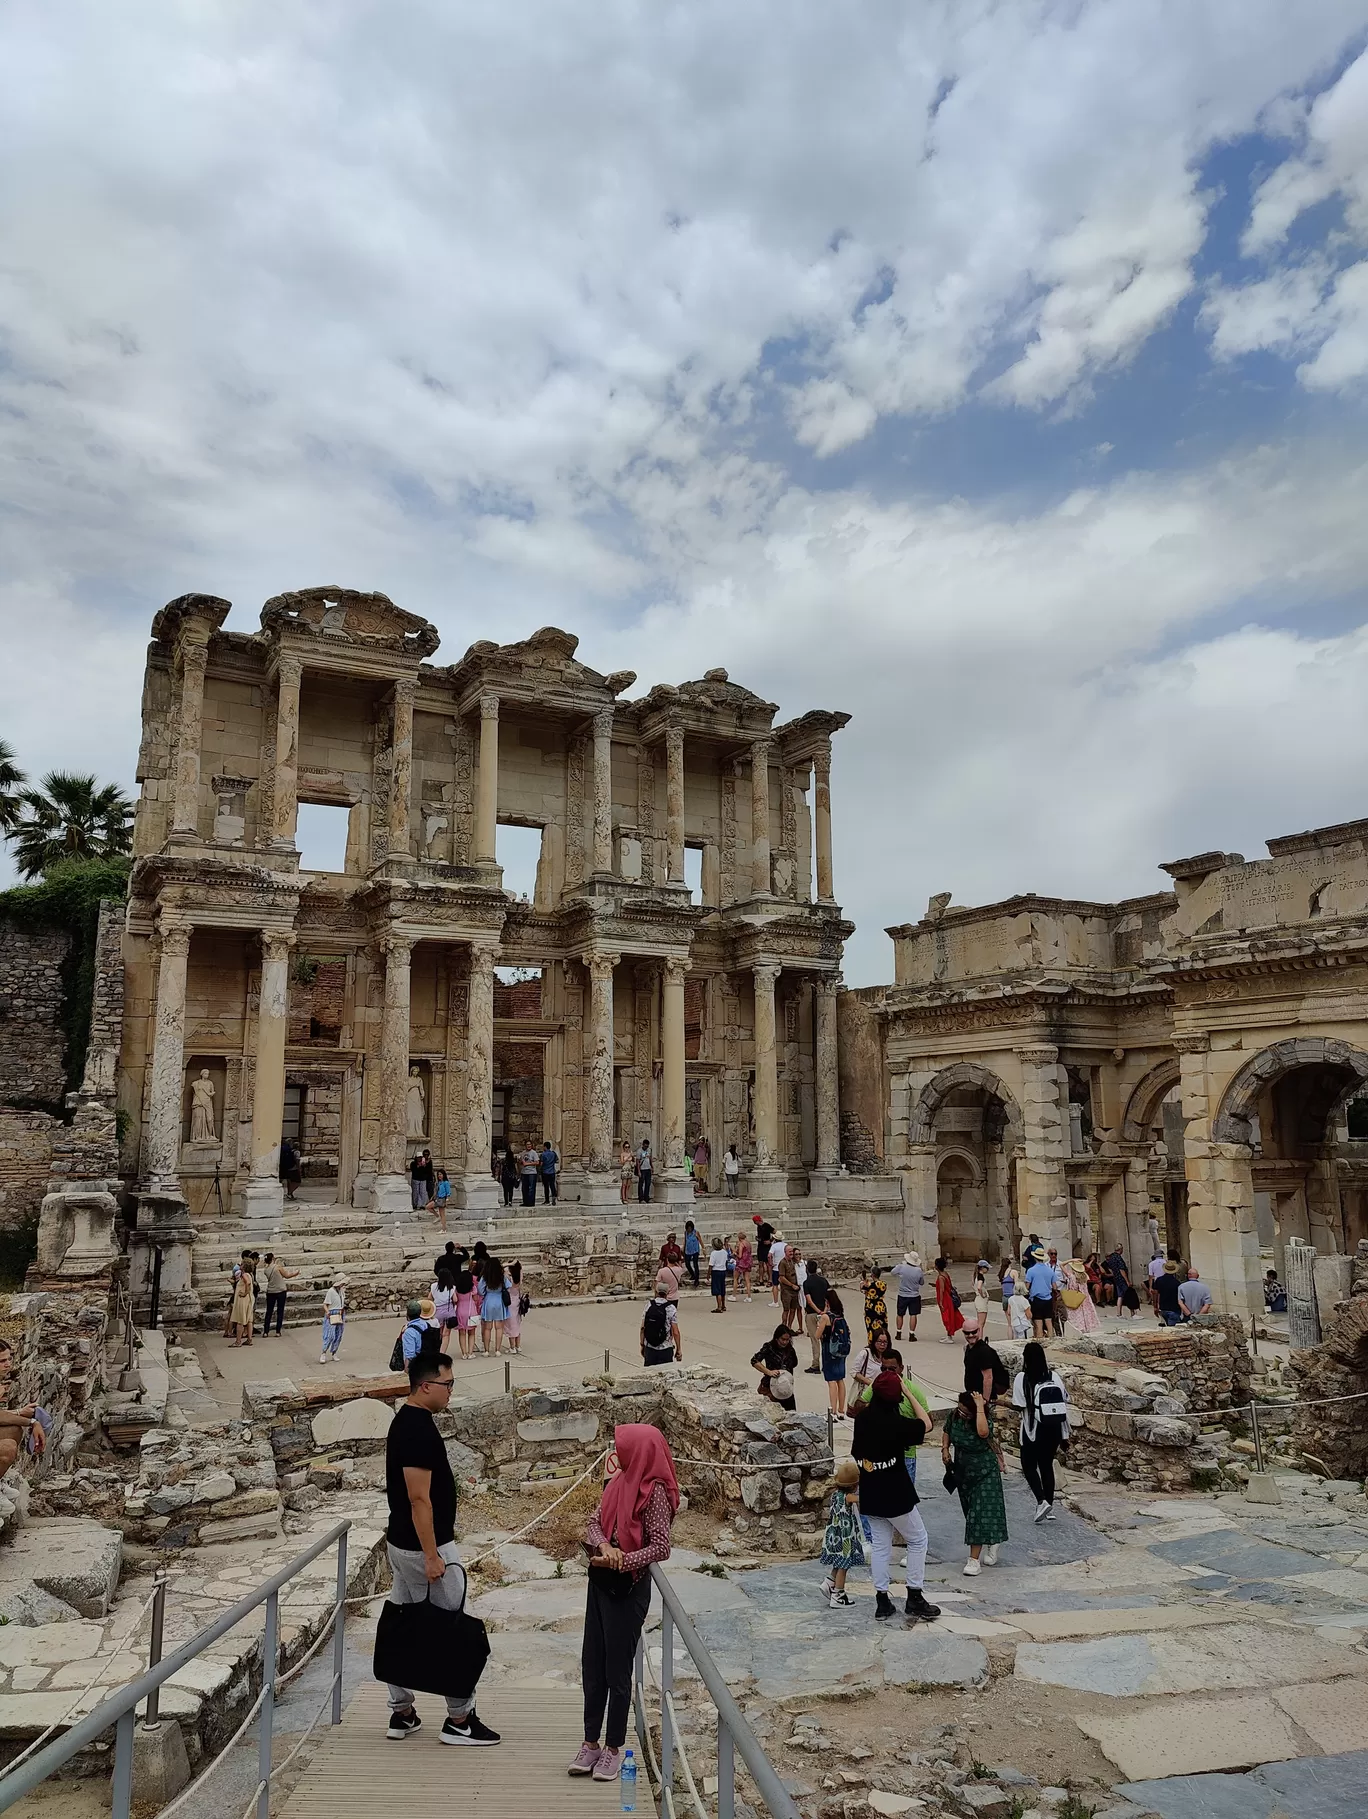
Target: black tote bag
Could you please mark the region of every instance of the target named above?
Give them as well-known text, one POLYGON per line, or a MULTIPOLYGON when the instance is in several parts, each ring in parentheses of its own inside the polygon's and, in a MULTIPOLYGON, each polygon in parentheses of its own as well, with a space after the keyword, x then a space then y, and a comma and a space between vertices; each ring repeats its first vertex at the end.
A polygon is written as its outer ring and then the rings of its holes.
POLYGON ((385 1601, 378 1624, 373 1659, 373 1675, 380 1681, 431 1694, 467 1698, 472 1694, 491 1652, 484 1623, 464 1610, 452 1611, 433 1604, 429 1595, 419 1602, 400 1605, 385 1601))

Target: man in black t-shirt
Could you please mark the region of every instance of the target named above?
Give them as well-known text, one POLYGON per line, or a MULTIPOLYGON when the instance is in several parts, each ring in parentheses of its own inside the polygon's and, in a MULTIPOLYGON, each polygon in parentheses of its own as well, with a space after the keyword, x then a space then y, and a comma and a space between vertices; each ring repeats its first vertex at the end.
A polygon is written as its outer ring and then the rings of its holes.
POLYGON ((821 1374, 821 1358, 820 1328, 830 1284, 823 1274, 820 1263, 814 1260, 809 1263, 803 1287, 804 1326, 811 1346, 812 1363, 807 1368, 807 1374, 821 1374))
MULTIPOLYGON (((429 1600, 440 1608, 458 1611, 464 1606, 467 1586, 454 1538, 456 1503, 455 1480, 434 1415, 446 1411, 452 1388, 452 1360, 442 1353, 419 1353, 409 1364, 410 1395, 395 1413, 386 1444, 387 1551, 394 1579, 388 1601, 400 1605, 429 1600)), ((468 1697, 447 1696, 448 1715, 439 1737, 443 1743, 458 1745, 496 1745, 501 1737, 478 1719, 473 1691, 468 1697)), ((389 1739, 402 1740, 420 1727, 412 1690, 389 1683, 389 1739)))

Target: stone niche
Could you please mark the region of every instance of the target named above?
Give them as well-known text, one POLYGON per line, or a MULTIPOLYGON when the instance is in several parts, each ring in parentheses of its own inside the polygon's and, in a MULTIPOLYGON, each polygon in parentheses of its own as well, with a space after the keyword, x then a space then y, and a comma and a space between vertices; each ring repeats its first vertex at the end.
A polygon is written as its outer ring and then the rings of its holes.
POLYGON ((224 1113, 227 1079, 226 1062, 222 1056, 196 1055, 187 1058, 182 1103, 182 1160, 188 1166, 212 1164, 220 1159, 223 1153, 224 1113), (214 1094, 207 1109, 212 1120, 214 1134, 212 1138, 196 1139, 193 1133, 196 1101, 195 1087, 205 1073, 214 1094))

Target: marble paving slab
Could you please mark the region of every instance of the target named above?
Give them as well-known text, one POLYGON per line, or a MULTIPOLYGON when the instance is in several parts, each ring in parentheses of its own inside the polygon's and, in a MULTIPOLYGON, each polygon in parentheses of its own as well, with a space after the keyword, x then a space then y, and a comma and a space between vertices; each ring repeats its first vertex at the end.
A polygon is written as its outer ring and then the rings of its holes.
POLYGON ((1204 1568, 1240 1580, 1270 1580, 1318 1570, 1321 1563, 1316 1556, 1299 1550, 1250 1539, 1242 1533, 1217 1532, 1156 1544, 1151 1551, 1156 1556, 1175 1565, 1204 1568))
POLYGON ((1159 1814, 1162 1819, 1274 1819, 1275 1813, 1285 1819, 1347 1819, 1364 1811, 1364 1790, 1368 1785, 1368 1750, 1331 1756, 1272 1761, 1246 1775, 1216 1773, 1139 1781, 1117 1787, 1115 1792, 1143 1809, 1159 1814))
MULTIPOLYGON (((1248 1767, 1298 1755, 1299 1745, 1289 1722, 1269 1696, 1242 1700, 1186 1699, 1165 1707, 1162 1716, 1150 1705, 1112 1715, 1107 1713, 1078 1715, 1074 1718, 1080 1729, 1096 1741, 1122 1774, 1131 1781, 1161 1765, 1182 1776, 1199 1775, 1205 1781, 1216 1771, 1248 1767)), ((1165 1812, 1153 1799, 1153 1783, 1142 1783, 1139 1791, 1132 1787, 1117 1790, 1146 1810, 1165 1812)), ((1258 1808, 1226 1806, 1220 1819, 1245 1819, 1258 1808)), ((1264 1811, 1269 1816, 1275 1810, 1271 1801, 1264 1811)), ((1201 1808, 1188 1808, 1195 1817, 1201 1808)))

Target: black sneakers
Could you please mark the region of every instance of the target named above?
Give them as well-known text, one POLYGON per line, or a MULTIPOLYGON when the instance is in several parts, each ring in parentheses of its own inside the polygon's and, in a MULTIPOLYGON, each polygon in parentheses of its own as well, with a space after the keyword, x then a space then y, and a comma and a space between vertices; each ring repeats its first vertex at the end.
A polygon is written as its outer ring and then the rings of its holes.
POLYGON ((896 1614, 894 1605, 886 1592, 880 1591, 876 1593, 875 1620, 887 1620, 893 1618, 896 1614))
POLYGON ((406 1711, 391 1712, 386 1737, 390 1740, 401 1740, 421 1728, 421 1720, 416 1710, 412 1708, 406 1711))
POLYGON ((941 1608, 928 1602, 921 1588, 909 1588, 906 1599, 905 1609, 906 1615, 916 1617, 926 1621, 935 1620, 941 1613, 941 1608))
POLYGON ((473 1746, 496 1746, 501 1740, 500 1734, 483 1724, 473 1708, 460 1724, 449 1718, 444 1722, 439 1738, 443 1744, 473 1746))

